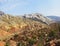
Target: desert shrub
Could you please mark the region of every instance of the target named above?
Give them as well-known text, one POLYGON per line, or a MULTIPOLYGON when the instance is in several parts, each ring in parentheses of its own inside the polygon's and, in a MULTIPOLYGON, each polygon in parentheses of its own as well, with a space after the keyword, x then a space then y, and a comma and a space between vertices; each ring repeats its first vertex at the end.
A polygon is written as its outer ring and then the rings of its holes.
POLYGON ((22 42, 18 42, 17 45, 18 46, 24 46, 26 45, 22 42))
POLYGON ((7 41, 5 46, 10 46, 8 42, 7 41))
POLYGON ((21 46, 21 45, 20 41, 17 45, 17 46, 21 46))
POLYGON ((29 45, 33 45, 36 41, 35 39, 30 39, 28 40, 29 44, 29 45))
POLYGON ((55 31, 51 31, 49 34, 49 37, 54 37, 55 39, 55 31))
POLYGON ((48 41, 55 40, 53 39, 57 38, 58 34, 57 36, 57 31, 56 30, 52 30, 48 35, 47 39, 48 37, 48 41))

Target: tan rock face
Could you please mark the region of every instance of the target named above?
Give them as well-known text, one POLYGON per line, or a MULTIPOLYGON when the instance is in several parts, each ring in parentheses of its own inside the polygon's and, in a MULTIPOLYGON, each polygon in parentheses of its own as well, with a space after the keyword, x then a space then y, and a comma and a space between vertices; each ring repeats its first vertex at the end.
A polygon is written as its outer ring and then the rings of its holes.
POLYGON ((6 31, 0 30, 0 40, 4 40, 6 38, 11 35, 10 33, 6 31))
POLYGON ((1 41, 0 42, 0 46, 5 46, 5 42, 1 41))
POLYGON ((10 46, 17 46, 16 42, 12 40, 10 40, 10 46))
POLYGON ((53 46, 55 46, 54 40, 52 40, 51 42, 50 40, 50 45, 53 46))

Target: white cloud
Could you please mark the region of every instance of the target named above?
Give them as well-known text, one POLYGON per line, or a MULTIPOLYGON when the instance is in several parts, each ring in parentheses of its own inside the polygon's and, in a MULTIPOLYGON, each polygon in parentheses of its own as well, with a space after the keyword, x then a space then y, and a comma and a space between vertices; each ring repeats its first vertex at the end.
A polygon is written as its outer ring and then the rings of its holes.
POLYGON ((1 11, 2 10, 8 11, 13 9, 19 5, 20 4, 13 4, 11 5, 7 6, 9 5, 3 6, 1 7, 1 11))

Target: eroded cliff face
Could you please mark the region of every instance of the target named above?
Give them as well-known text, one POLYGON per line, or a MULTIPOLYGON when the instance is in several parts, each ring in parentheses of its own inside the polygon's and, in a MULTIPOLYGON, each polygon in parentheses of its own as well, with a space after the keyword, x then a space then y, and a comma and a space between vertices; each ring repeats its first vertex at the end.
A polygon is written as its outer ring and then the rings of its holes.
POLYGON ((23 17, 31 19, 37 21, 42 22, 49 25, 50 23, 54 23, 55 22, 51 19, 47 17, 42 15, 43 14, 37 13, 33 13, 35 14, 27 14, 23 15, 23 17))

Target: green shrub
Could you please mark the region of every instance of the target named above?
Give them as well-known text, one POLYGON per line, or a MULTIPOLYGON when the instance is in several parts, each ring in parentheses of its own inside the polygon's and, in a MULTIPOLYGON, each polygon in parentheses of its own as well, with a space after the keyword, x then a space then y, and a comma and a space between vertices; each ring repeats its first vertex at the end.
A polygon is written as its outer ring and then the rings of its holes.
POLYGON ((10 46, 8 42, 7 41, 5 46, 10 46))

